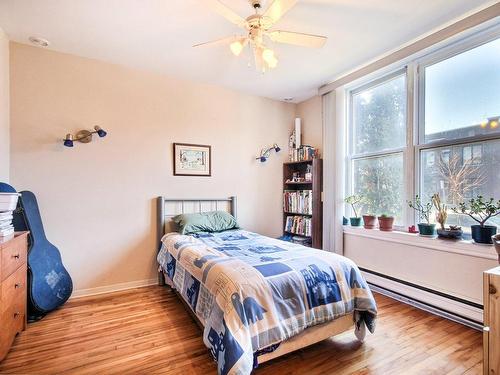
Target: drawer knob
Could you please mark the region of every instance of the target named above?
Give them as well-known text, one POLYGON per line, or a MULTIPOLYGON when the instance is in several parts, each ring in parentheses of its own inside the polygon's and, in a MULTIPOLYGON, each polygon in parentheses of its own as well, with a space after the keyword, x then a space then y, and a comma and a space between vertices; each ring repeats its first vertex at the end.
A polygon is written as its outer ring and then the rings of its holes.
POLYGON ((17 289, 21 287, 23 285, 20 283, 16 283, 14 286, 15 289, 17 289))
POLYGON ((17 259, 21 258, 20 257, 20 255, 19 254, 15 254, 11 256, 14 258, 17 259))
POLYGON ((17 318, 21 315, 20 312, 16 312, 13 314, 15 319, 16 318, 17 318))

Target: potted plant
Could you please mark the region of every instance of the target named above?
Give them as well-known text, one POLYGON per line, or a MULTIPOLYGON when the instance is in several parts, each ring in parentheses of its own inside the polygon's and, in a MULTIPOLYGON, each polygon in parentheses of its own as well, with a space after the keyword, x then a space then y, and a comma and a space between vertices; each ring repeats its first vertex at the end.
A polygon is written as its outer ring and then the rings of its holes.
POLYGON ((357 207, 359 205, 364 201, 364 199, 362 195, 352 195, 350 196, 349 196, 344 199, 345 203, 351 205, 353 213, 354 213, 354 217, 350 217, 350 222, 351 226, 356 227, 362 226, 361 225, 361 217, 359 217, 357 207))
POLYGON ((437 229, 438 237, 442 238, 451 239, 460 239, 463 233, 461 227, 455 226, 450 226, 449 228, 445 228, 446 221, 448 216, 447 208, 446 204, 442 203, 442 202, 438 193, 437 193, 432 196, 432 202, 437 211, 436 212, 436 221, 440 224, 440 228, 437 229))
POLYGON ((392 231, 393 229, 394 217, 390 216, 386 214, 383 214, 378 217, 379 227, 380 231, 392 231))
POLYGON ((497 232, 497 226, 485 225, 488 220, 500 214, 500 200, 496 202, 491 198, 485 201, 483 196, 479 195, 475 198, 470 199, 468 203, 463 202, 453 209, 455 213, 469 216, 479 224, 471 226, 471 232, 473 240, 478 243, 491 244, 493 243, 492 238, 497 232))
POLYGON ((425 236, 434 236, 436 233, 436 225, 430 223, 430 214, 434 203, 430 202, 423 204, 419 195, 416 195, 414 201, 407 201, 409 207, 414 209, 419 215, 420 220, 425 220, 425 222, 418 223, 420 235, 425 236))
POLYGON ((361 217, 363 217, 364 228, 367 229, 373 229, 375 228, 376 216, 371 214, 365 214, 361 217))
POLYGON ((377 221, 377 217, 371 213, 376 211, 374 207, 373 208, 373 203, 370 199, 365 199, 365 208, 368 212, 367 213, 363 215, 363 224, 366 230, 367 229, 371 229, 375 228, 375 222, 377 221))

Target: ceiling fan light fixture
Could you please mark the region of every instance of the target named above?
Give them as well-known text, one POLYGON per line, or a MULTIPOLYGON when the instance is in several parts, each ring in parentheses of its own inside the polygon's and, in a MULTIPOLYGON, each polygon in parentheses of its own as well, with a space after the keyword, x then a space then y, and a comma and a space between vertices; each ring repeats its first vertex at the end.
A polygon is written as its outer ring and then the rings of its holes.
POLYGON ((236 56, 238 56, 240 55, 242 51, 244 46, 241 40, 239 40, 230 44, 230 49, 232 53, 236 56))
POLYGON ((275 59, 274 51, 270 49, 267 48, 263 50, 262 54, 262 58, 268 63, 275 59))
POLYGON ((278 63, 278 59, 275 57, 274 56, 271 60, 267 61, 266 61, 269 67, 269 68, 273 69, 277 67, 278 63))

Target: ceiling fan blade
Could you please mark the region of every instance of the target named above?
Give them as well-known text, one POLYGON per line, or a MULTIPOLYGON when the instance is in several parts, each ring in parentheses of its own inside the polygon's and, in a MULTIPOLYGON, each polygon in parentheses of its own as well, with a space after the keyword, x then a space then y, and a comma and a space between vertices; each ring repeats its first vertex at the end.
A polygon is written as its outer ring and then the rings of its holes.
POLYGON ((263 17, 269 18, 273 24, 275 23, 287 12, 296 4, 298 0, 274 0, 264 13, 263 17))
POLYGON ((201 0, 214 11, 232 23, 244 28, 247 26, 247 21, 218 0, 201 0))
POLYGON ((214 45, 225 44, 230 43, 234 41, 240 40, 246 38, 243 36, 230 36, 228 37, 227 37, 210 41, 193 45, 193 47, 198 47, 214 45))
POLYGON ((327 37, 323 36, 315 35, 293 32, 277 30, 266 33, 274 43, 275 42, 297 45, 305 47, 317 48, 321 48, 327 41, 327 37))

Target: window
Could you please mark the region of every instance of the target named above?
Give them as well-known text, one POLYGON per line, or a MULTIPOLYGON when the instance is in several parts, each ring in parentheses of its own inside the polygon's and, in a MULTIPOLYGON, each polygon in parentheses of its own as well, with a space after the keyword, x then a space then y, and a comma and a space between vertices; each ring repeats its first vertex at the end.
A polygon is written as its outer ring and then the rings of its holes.
MULTIPOLYGON (((474 222, 466 216, 453 214, 451 207, 478 195, 500 199, 500 43, 500 26, 493 31, 489 30, 409 63, 406 68, 349 91, 348 156, 348 194, 363 194, 368 200, 361 209, 362 213, 387 214, 395 216, 398 226, 414 225, 413 212, 407 209, 406 200, 412 195, 411 190, 420 195, 425 203, 436 192, 448 206, 448 225, 461 225, 466 232, 474 222), (407 103, 415 103, 415 122, 412 115, 408 122, 407 103)), ((500 216, 490 222, 500 226, 500 216)))
POLYGON ((351 97, 351 114, 352 124, 350 168, 352 172, 351 191, 356 194, 361 194, 368 200, 360 210, 364 213, 395 215, 396 223, 402 223, 402 217, 404 197, 404 150, 406 146, 407 106, 406 72, 401 71, 375 83, 352 92, 351 97))
POLYGON ((495 133, 500 133, 498 118, 500 114, 500 38, 440 61, 423 66, 423 78, 425 90, 424 107, 424 143, 442 140, 450 140, 467 138, 495 133))

